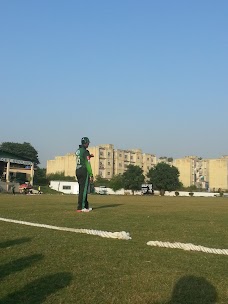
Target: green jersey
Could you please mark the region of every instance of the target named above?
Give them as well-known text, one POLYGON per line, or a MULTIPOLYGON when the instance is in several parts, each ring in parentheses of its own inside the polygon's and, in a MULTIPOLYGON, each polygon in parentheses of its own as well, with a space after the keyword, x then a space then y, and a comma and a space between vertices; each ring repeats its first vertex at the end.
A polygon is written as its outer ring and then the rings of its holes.
POLYGON ((77 150, 75 154, 76 154, 76 170, 82 168, 86 169, 90 177, 94 176, 93 175, 91 166, 90 161, 90 155, 89 151, 84 147, 85 146, 79 145, 79 149, 77 150))

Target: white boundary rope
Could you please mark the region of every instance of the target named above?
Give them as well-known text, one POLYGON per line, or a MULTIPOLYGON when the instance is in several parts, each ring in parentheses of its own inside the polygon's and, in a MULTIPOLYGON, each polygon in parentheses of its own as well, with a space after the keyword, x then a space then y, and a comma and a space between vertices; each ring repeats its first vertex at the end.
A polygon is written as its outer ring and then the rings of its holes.
POLYGON ((185 243, 174 242, 174 243, 165 242, 157 241, 150 241, 146 244, 150 246, 155 246, 169 248, 176 248, 189 251, 202 251, 202 252, 218 254, 223 255, 228 255, 228 249, 222 249, 208 248, 203 246, 199 246, 189 243, 185 244, 185 243))
POLYGON ((124 231, 118 232, 112 232, 96 230, 84 229, 79 229, 63 227, 54 226, 42 224, 35 223, 22 221, 15 220, 3 218, 0 218, 1 222, 2 221, 19 224, 44 228, 56 230, 66 231, 71 232, 88 234, 92 235, 96 235, 102 237, 111 238, 128 240, 131 239, 130 235, 129 233, 124 231))

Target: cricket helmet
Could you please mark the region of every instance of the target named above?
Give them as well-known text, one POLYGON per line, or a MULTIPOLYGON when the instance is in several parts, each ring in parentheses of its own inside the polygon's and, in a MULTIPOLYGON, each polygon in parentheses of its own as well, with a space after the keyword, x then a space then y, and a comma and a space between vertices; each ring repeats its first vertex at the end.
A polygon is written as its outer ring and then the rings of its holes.
POLYGON ((85 144, 90 143, 90 141, 88 137, 82 137, 81 142, 81 144, 85 144))

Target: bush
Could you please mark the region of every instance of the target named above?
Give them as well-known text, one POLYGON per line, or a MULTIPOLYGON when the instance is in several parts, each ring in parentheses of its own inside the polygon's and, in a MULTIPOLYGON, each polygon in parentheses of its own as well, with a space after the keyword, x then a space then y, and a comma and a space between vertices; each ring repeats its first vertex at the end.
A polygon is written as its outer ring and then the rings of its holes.
POLYGON ((64 172, 56 172, 58 173, 54 173, 47 175, 47 180, 50 181, 57 181, 55 180, 59 181, 57 180, 66 181, 75 181, 75 176, 66 176, 65 177, 64 172))

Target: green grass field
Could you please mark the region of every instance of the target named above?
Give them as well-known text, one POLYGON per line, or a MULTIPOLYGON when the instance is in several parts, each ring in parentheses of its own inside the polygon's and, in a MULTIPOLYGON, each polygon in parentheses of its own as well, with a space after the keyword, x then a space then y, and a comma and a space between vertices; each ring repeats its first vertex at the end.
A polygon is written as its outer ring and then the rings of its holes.
POLYGON ((190 243, 211 248, 228 249, 228 198, 162 197, 128 196, 105 196, 93 195, 89 197, 90 203, 94 210, 89 213, 75 213, 77 197, 64 195, 0 195, 0 217, 4 218, 71 228, 85 228, 112 232, 125 231, 130 233, 132 240, 119 240, 84 234, 60 231, 28 226, 0 221, 0 303, 31 304, 45 303, 62 304, 80 303, 91 304, 116 303, 123 304, 127 303, 186 304, 228 303, 228 256, 206 253, 148 246, 147 241, 160 241, 190 243))

